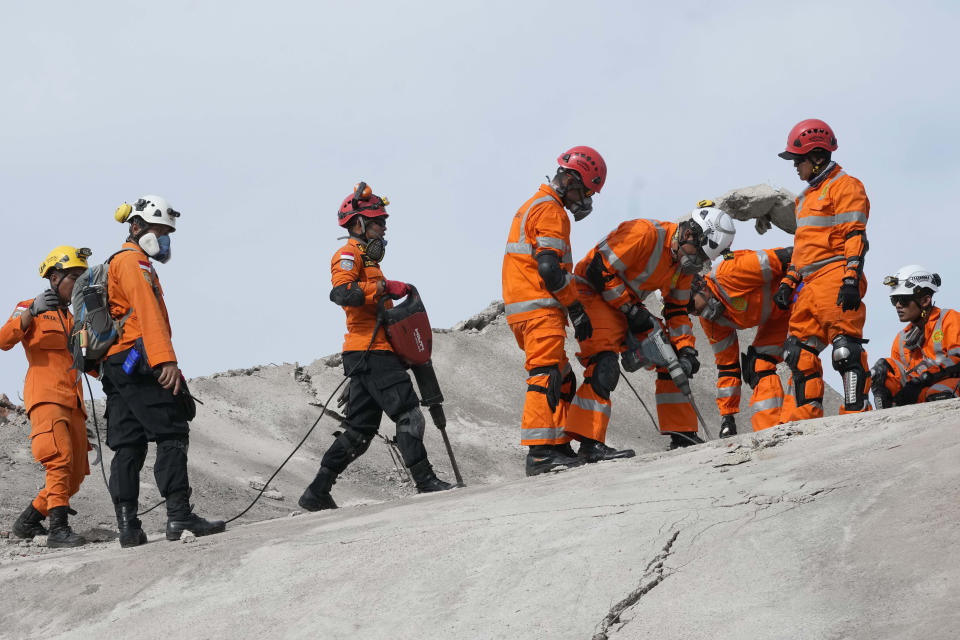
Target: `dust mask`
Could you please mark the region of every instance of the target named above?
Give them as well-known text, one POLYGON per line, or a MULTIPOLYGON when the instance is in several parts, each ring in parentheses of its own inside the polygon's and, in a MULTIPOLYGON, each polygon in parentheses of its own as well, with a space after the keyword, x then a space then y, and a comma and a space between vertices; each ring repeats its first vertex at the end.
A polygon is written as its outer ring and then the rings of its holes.
POLYGON ((139 238, 138 243, 147 255, 161 263, 167 263, 171 256, 171 246, 169 235, 158 236, 152 232, 148 232, 139 238))

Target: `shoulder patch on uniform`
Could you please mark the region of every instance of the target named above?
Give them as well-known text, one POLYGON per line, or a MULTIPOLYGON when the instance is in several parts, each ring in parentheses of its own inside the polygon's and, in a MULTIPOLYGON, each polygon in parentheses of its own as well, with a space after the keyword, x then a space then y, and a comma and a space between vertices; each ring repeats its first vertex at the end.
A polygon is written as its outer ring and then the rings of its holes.
POLYGON ((153 269, 152 264, 148 261, 138 260, 138 266, 143 270, 147 272, 151 272, 152 274, 153 269))
POLYGON ((943 340, 944 335, 942 330, 939 329, 934 331, 931 337, 932 337, 933 342, 942 342, 943 340))
POLYGON ((351 258, 345 258, 341 255, 340 265, 341 269, 343 269, 348 271, 352 271, 354 267, 354 261, 351 256, 351 258))
POLYGON ((681 275, 679 271, 676 271, 672 277, 671 282, 671 288, 676 288, 676 285, 680 276, 681 275))
POLYGON ((735 296, 730 299, 731 306, 737 311, 743 312, 747 308, 748 304, 746 298, 739 296, 735 296))

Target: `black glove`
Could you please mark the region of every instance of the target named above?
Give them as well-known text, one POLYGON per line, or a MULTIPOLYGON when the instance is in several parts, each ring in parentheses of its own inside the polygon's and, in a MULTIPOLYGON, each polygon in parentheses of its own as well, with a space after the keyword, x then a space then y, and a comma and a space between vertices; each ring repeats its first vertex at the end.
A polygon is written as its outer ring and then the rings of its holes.
POLYGON ((653 326, 653 318, 651 313, 641 304, 636 304, 629 306, 625 313, 630 333, 642 333, 650 330, 653 326))
POLYGON ((685 373, 688 378, 697 373, 701 367, 698 358, 698 352, 693 347, 683 347, 678 352, 678 356, 679 362, 685 373))
POLYGON ((893 398, 893 403, 897 406, 916 404, 921 391, 924 387, 919 379, 910 379, 893 398))
POLYGON ((56 292, 48 288, 39 294, 33 301, 29 309, 31 315, 35 317, 41 313, 57 309, 60 305, 59 297, 56 292))
POLYGON ((791 304, 794 290, 788 283, 781 283, 773 298, 774 303, 782 310, 787 310, 791 304))
POLYGON ((579 301, 574 301, 567 309, 570 320, 574 328, 574 334, 577 341, 582 341, 588 339, 592 336, 593 330, 591 322, 582 305, 579 301))
POLYGON ((849 311, 858 310, 861 305, 861 297, 859 289, 858 282, 855 278, 844 278, 841 286, 839 290, 836 304, 841 307, 842 311, 849 311))

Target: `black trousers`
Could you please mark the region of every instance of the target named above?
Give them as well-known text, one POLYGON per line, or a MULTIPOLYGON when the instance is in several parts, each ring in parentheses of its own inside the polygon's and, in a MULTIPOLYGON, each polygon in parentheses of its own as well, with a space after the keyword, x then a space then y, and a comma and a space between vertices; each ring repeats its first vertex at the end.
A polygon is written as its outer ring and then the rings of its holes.
POLYGON ((114 502, 137 502, 139 494, 139 475, 145 461, 148 442, 157 442, 157 448, 154 474, 160 494, 165 498, 172 494, 190 492, 187 470, 187 455, 189 428, 171 391, 163 388, 150 371, 136 370, 128 375, 123 371, 122 366, 128 352, 124 351, 108 358, 103 362, 102 382, 106 397, 107 445, 115 454, 112 460, 109 487, 114 502))
POLYGON ((405 364, 391 351, 371 351, 364 357, 362 352, 343 352, 344 373, 350 376, 344 424, 345 433, 338 437, 322 458, 321 465, 339 474, 345 469, 350 462, 365 451, 378 431, 384 413, 397 424, 397 444, 405 465, 409 467, 427 458, 427 453, 422 440, 422 430, 423 418, 419 408, 419 402, 405 364), (411 422, 420 422, 420 435, 415 435, 416 428, 409 429, 411 422))

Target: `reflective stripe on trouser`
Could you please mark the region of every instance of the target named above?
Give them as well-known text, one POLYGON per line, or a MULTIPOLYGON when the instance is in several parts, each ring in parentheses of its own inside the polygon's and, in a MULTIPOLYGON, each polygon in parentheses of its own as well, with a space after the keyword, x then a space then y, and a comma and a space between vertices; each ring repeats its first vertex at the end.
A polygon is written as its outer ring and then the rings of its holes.
POLYGON ((922 390, 918 398, 918 402, 926 402, 930 396, 939 396, 942 398, 944 394, 952 394, 954 398, 960 396, 960 378, 949 378, 941 380, 922 390))
MULTIPOLYGON (((792 308, 788 333, 809 344, 828 346, 839 334, 861 339, 866 313, 866 306, 863 302, 858 310, 845 312, 836 304, 838 292, 842 283, 844 265, 838 263, 822 267, 811 280, 805 281, 792 308)), ((814 377, 806 381, 807 399, 818 398, 817 402, 796 406, 795 396, 788 396, 785 400, 782 412, 783 422, 822 417, 823 378, 820 358, 805 350, 801 350, 798 366, 801 372, 814 377)), ((861 294, 866 294, 866 278, 861 278, 860 287, 861 294)), ((869 374, 865 350, 861 360, 865 370, 869 374)), ((865 375, 865 388, 869 389, 869 375, 865 375)), ((825 353, 829 359, 832 352, 828 349, 825 353)), ((847 413, 841 405, 840 413, 847 413)), ((791 392, 794 384, 791 378, 791 392)))
MULTIPOLYGON (((605 442, 605 435, 609 422, 612 409, 612 402, 608 399, 604 399, 597 394, 590 383, 585 381, 577 389, 576 395, 569 405, 565 425, 567 433, 592 439, 601 442, 605 442)), ((585 369, 584 378, 589 378, 594 374, 595 365, 591 364, 585 369)))
POLYGON ((738 414, 741 400, 741 390, 742 384, 739 367, 740 361, 740 348, 737 334, 734 328, 706 321, 701 317, 701 324, 710 342, 718 370, 716 397, 716 404, 721 415, 738 414))
POLYGON ((45 467, 47 481, 34 500, 32 505, 46 517, 51 508, 69 505, 69 498, 77 493, 85 476, 89 474, 89 465, 87 454, 89 447, 86 434, 86 419, 80 408, 71 409, 54 403, 43 403, 35 406, 29 413, 31 424, 31 450, 36 461, 45 467))
POLYGON ((687 399, 668 376, 665 370, 658 369, 658 376, 655 387, 658 422, 661 432, 669 431, 682 432, 696 432, 698 428, 696 415, 692 407, 687 399), (665 376, 669 379, 661 379, 665 376))
MULTIPOLYGON (((751 425, 756 432, 782 423, 782 406, 784 402, 784 393, 780 378, 776 373, 776 365, 758 357, 755 364, 756 373, 773 372, 760 378, 751 396, 750 406, 753 412, 751 416, 751 425)), ((760 354, 782 361, 782 345, 787 336, 789 314, 775 313, 765 322, 759 326, 752 346, 760 354)))
MULTIPOLYGON (((525 353, 525 367, 527 371, 540 367, 558 366, 562 375, 570 370, 564 346, 566 335, 564 314, 559 312, 510 324, 518 344, 525 353)), ((521 428, 521 445, 563 444, 572 440, 562 432, 569 402, 560 401, 555 412, 550 410, 546 394, 528 388, 525 398, 521 428)), ((549 376, 544 374, 527 377, 527 385, 547 388, 549 376)), ((568 385, 563 391, 570 392, 568 385)))

